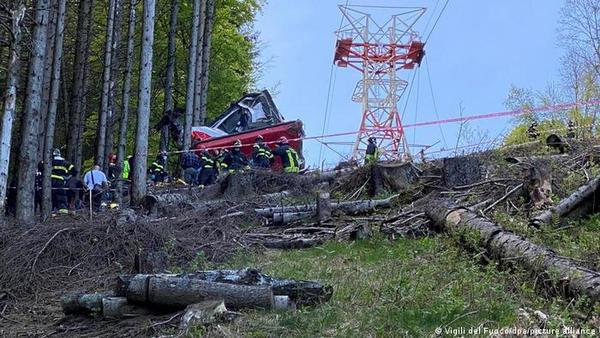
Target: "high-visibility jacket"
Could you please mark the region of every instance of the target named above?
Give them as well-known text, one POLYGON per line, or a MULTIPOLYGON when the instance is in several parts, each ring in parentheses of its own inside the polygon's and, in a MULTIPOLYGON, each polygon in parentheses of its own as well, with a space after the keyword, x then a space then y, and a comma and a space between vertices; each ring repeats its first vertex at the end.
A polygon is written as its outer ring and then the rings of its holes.
POLYGON ((216 160, 206 152, 202 152, 200 160, 202 169, 217 169, 218 165, 216 160))
POLYGON ((288 145, 282 145, 273 150, 273 154, 277 156, 281 159, 283 166, 285 172, 290 173, 299 173, 299 157, 297 152, 292 148, 288 145))
POLYGON ((130 169, 130 164, 129 159, 130 161, 131 157, 130 155, 124 162, 123 160, 122 178, 125 179, 129 179, 130 173, 131 167, 130 169))
POLYGON ((233 150, 227 153, 224 160, 230 172, 244 169, 248 164, 248 160, 244 154, 239 150, 233 150))
POLYGON ((55 156, 52 161, 52 165, 51 178, 58 180, 65 181, 68 179, 70 170, 73 167, 65 159, 60 156, 55 156))
POLYGON ((269 147, 263 144, 254 144, 253 149, 252 158, 254 166, 264 168, 269 168, 274 156, 269 148, 269 147))
POLYGON ((379 159, 379 151, 376 145, 370 142, 367 146, 365 158, 365 164, 376 163, 379 159))

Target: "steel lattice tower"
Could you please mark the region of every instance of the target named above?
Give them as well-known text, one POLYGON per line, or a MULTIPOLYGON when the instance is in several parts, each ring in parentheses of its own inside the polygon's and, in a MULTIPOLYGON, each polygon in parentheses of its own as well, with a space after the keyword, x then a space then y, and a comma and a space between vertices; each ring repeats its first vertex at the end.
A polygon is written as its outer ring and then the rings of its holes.
POLYGON ((410 153, 397 105, 409 83, 398 76, 401 71, 414 69, 415 65, 419 65, 424 55, 424 45, 419 36, 413 29, 416 23, 425 13, 426 8, 386 7, 376 7, 388 11, 398 11, 387 22, 380 24, 368 13, 359 10, 368 6, 339 6, 343 16, 343 24, 337 32, 337 41, 334 62, 339 67, 352 67, 362 73, 362 79, 358 83, 352 97, 353 101, 362 103, 362 117, 358 135, 354 144, 352 158, 356 160, 363 158, 368 138, 375 137, 383 157, 389 160, 410 158, 410 153))

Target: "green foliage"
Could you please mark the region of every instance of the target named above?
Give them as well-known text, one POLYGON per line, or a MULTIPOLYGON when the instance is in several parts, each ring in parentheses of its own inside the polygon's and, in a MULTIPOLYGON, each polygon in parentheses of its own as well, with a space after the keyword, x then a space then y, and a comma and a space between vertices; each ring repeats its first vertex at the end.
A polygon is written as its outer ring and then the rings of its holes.
MULTIPOLYGON (((527 131, 530 125, 531 124, 523 123, 518 125, 510 131, 507 135, 504 140, 504 145, 513 145, 520 144, 531 141, 527 135, 527 131)), ((566 126, 562 121, 556 120, 544 120, 539 123, 538 131, 541 133, 538 139, 545 140, 548 135, 555 133, 564 134, 566 126)))
POLYGON ((348 243, 329 242, 322 247, 305 250, 267 252, 266 256, 240 255, 224 267, 235 268, 250 265, 260 267, 265 272, 275 276, 302 279, 316 279, 334 286, 334 294, 331 301, 318 307, 301 309, 295 312, 277 313, 254 312, 231 328, 241 335, 306 337, 311 336, 430 336, 438 326, 452 322, 452 327, 485 325, 489 327, 502 327, 515 322, 519 298, 506 292, 503 282, 509 276, 497 270, 494 265, 483 266, 457 249, 453 240, 446 238, 432 238, 391 242, 379 236, 371 240, 348 243))
MULTIPOLYGON (((253 87, 256 74, 258 36, 253 27, 256 16, 264 4, 263 0, 217 0, 212 42, 209 76, 208 109, 207 113, 209 120, 217 116, 234 101, 253 87)), ((87 98, 88 111, 84 136, 84 160, 89 159, 86 164, 92 163, 96 141, 96 133, 97 113, 100 102, 106 21, 108 5, 105 0, 99 0, 94 7, 94 20, 90 58, 90 86, 87 98)), ((156 15, 151 108, 151 127, 161 118, 164 111, 164 84, 168 59, 167 54, 171 0, 158 0, 156 4, 156 15)), ((174 101, 176 107, 185 107, 185 99, 192 14, 192 0, 181 0, 178 16, 178 30, 176 38, 176 53, 174 87, 174 101)), ((136 43, 133 66, 129 124, 127 138, 127 153, 131 154, 134 144, 137 102, 137 85, 139 74, 139 43, 136 43)), ((129 5, 125 3, 121 10, 123 23, 121 35, 120 68, 124 67, 126 45, 129 5)), ((117 87, 114 147, 116 152, 122 96, 122 72, 120 72, 117 87)), ((151 128, 149 144, 149 154, 156 154, 158 150, 159 133, 151 128)), ((137 14, 136 41, 139 41, 141 34, 141 7, 138 3, 137 14)), ((74 49, 74 31, 72 27, 67 37, 66 48, 74 49)), ((68 6, 75 18, 77 6, 68 6)), ((152 161, 154 156, 149 156, 148 160, 152 161)))

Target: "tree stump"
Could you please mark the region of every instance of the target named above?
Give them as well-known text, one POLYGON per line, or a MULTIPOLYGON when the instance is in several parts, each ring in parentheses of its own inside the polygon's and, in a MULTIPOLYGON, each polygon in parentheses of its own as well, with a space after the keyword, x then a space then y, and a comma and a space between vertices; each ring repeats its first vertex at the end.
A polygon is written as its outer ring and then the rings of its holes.
POLYGON ((443 180, 448 187, 467 185, 475 183, 481 180, 480 160, 476 157, 470 156, 463 156, 461 157, 447 158, 443 159, 443 170, 442 172, 443 180))

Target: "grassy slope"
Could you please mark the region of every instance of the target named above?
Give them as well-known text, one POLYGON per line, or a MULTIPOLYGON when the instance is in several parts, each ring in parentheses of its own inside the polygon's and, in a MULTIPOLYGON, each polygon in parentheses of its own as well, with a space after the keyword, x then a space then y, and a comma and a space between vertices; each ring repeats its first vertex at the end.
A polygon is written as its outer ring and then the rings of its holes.
POLYGON ((240 255, 224 267, 255 266, 272 275, 301 279, 316 279, 333 285, 335 290, 332 301, 319 307, 302 309, 296 312, 282 313, 255 312, 227 328, 232 334, 258 337, 269 336, 293 336, 302 337, 325 336, 420 336, 431 335, 437 327, 447 325, 454 327, 475 327, 482 325, 493 328, 508 326, 517 322, 518 309, 527 299, 522 297, 526 290, 519 290, 520 283, 513 273, 499 271, 493 264, 481 265, 479 261, 460 251, 452 240, 444 236, 415 240, 401 240, 393 242, 381 238, 351 243, 330 242, 322 247, 295 251, 270 251, 263 255, 240 255))

